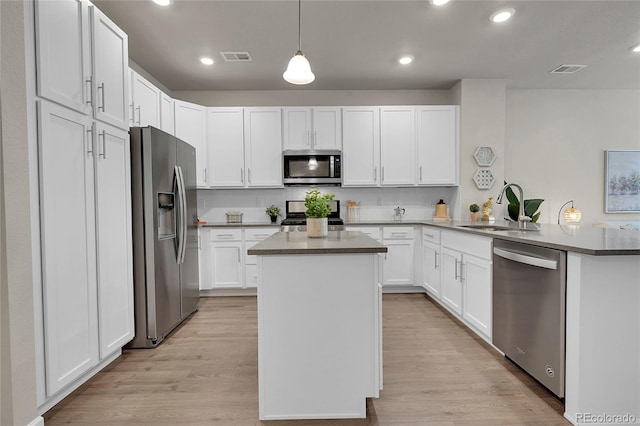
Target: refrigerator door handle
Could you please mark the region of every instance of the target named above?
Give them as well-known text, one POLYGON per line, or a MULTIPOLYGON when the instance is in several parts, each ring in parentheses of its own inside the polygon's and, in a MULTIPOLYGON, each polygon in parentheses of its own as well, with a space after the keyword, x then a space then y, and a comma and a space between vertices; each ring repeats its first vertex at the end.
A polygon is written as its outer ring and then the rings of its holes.
POLYGON ((182 188, 181 183, 181 171, 178 165, 174 166, 175 186, 177 210, 177 219, 175 224, 176 228, 176 240, 177 244, 176 255, 176 261, 179 265, 181 259, 182 247, 184 243, 183 239, 182 230, 183 229, 182 222, 182 217, 184 213, 182 203, 182 196, 181 192, 182 188))
POLYGON ((184 176, 182 172, 182 168, 179 166, 175 166, 177 178, 179 208, 179 222, 178 226, 180 226, 179 238, 178 255, 177 260, 180 265, 185 261, 186 250, 187 224, 187 211, 186 194, 184 180, 184 176))

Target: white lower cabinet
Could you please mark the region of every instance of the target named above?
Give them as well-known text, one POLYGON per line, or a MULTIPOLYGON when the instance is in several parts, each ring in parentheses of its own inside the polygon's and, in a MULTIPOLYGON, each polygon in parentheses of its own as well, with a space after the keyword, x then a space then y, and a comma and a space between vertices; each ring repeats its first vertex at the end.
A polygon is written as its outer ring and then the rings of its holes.
POLYGON ((42 279, 42 313, 44 332, 44 364, 45 400, 52 398, 120 348, 132 338, 134 333, 133 306, 129 139, 126 131, 95 122, 89 117, 41 99, 37 104, 40 192, 42 279))
POLYGON ((227 229, 229 228, 221 228, 211 231, 210 259, 211 273, 211 288, 242 288, 243 284, 242 263, 242 251, 243 247, 242 238, 242 230, 239 228, 227 229))
POLYGON ((248 228, 244 230, 244 251, 245 255, 244 272, 244 288, 257 288, 258 277, 257 256, 253 255, 248 255, 247 251, 255 245, 277 232, 280 229, 273 227, 269 228, 248 228))
POLYGON ((383 274, 383 286, 414 285, 414 232, 413 227, 407 227, 393 226, 393 227, 383 227, 383 244, 388 247, 388 252, 384 255, 383 274))
POLYGON ((459 316, 485 339, 491 342, 492 328, 492 263, 491 259, 492 239, 473 235, 466 235, 460 232, 443 231, 441 237, 441 255, 442 261, 441 284, 441 301, 450 310, 459 316))
POLYGON ((440 231, 429 227, 423 227, 422 240, 422 263, 423 281, 422 285, 431 296, 437 299, 441 299, 441 264, 440 231))

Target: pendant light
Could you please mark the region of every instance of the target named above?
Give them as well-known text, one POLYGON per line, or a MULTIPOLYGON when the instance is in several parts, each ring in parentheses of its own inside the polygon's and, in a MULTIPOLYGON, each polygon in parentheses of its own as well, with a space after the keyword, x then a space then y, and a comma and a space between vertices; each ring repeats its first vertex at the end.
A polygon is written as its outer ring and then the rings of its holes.
POLYGON ((301 23, 301 0, 299 0, 298 33, 299 44, 297 52, 291 59, 288 64, 287 70, 283 74, 283 78, 288 82, 292 84, 301 85, 309 84, 315 80, 315 76, 311 70, 309 61, 306 58, 301 50, 301 29, 300 31, 301 23))

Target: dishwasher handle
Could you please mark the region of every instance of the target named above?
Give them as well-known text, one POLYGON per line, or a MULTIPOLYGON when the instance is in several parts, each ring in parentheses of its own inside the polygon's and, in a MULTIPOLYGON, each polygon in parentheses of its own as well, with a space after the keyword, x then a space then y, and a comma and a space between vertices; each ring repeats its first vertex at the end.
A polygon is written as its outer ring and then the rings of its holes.
POLYGON ((527 255, 523 253, 517 252, 512 251, 494 247, 493 250, 494 254, 500 257, 520 263, 544 268, 549 269, 556 270, 558 266, 558 262, 554 260, 548 259, 527 255))

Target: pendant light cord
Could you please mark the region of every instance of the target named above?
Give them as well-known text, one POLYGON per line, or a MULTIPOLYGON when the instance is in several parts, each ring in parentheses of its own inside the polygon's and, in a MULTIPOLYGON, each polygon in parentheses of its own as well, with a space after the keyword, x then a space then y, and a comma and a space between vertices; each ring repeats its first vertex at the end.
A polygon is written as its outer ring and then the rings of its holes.
POLYGON ((299 46, 298 51, 301 52, 301 0, 299 0, 299 21, 298 30, 299 42, 299 46))

